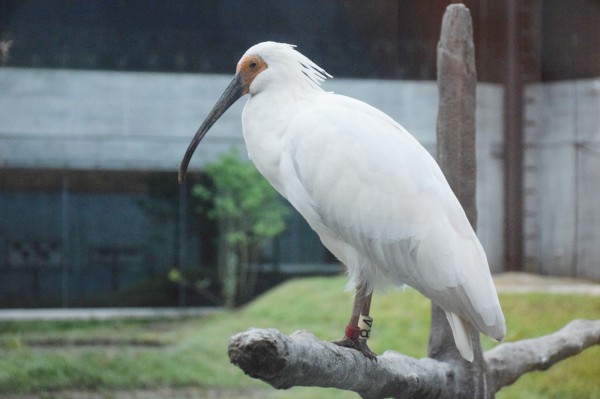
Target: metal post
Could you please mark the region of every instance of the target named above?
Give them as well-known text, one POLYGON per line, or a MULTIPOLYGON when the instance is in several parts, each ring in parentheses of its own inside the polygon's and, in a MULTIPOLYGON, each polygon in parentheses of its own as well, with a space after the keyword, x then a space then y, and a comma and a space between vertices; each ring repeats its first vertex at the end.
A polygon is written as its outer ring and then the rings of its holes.
MULTIPOLYGON (((178 267, 182 277, 185 276, 186 253, 187 231, 187 226, 186 222, 187 216, 187 185, 185 181, 179 185, 178 218, 178 267)), ((180 307, 186 307, 186 287, 183 282, 184 278, 181 277, 178 288, 178 301, 180 307)))
POLYGON ((62 178, 61 210, 61 243, 62 241, 61 250, 61 297, 62 307, 66 309, 69 305, 69 287, 68 289, 69 281, 69 180, 65 173, 63 173, 62 178))
POLYGON ((504 206, 505 210, 504 237, 505 265, 506 270, 522 270, 523 250, 523 177, 522 167, 523 163, 523 139, 522 128, 523 86, 520 59, 518 29, 518 0, 507 0, 507 73, 505 85, 505 123, 504 146, 504 206))

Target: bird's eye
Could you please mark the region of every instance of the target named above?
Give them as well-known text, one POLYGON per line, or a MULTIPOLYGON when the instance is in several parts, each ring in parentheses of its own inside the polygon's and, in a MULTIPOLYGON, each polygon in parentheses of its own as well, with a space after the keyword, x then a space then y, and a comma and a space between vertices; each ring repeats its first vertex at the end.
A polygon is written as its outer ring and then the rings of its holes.
POLYGON ((255 61, 251 61, 249 64, 249 68, 252 69, 256 68, 257 66, 257 62, 255 61))

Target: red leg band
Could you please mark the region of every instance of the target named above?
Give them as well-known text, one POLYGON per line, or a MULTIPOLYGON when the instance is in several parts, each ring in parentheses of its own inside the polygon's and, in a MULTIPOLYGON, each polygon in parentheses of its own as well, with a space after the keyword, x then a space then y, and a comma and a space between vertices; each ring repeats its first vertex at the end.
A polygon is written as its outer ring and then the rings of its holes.
POLYGON ((345 336, 351 339, 355 340, 359 338, 360 336, 360 328, 357 326, 355 326, 347 325, 345 331, 345 336))

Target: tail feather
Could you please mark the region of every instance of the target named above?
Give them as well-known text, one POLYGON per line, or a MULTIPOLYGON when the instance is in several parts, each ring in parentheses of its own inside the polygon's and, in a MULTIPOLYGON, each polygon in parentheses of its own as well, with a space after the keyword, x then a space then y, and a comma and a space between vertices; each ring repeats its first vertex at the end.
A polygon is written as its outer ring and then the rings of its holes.
POLYGON ((452 331, 457 348, 463 358, 471 362, 472 362, 474 357, 473 346, 470 333, 471 329, 470 323, 454 313, 445 311, 445 313, 452 331))

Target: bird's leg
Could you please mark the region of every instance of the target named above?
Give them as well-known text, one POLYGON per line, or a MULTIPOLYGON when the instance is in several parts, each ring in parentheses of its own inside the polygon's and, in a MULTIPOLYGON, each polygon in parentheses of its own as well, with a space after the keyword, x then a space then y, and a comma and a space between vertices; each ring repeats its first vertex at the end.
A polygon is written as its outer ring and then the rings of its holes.
POLYGON ((361 317, 361 311, 364 316, 368 316, 370 308, 372 293, 366 295, 366 288, 364 285, 360 285, 357 289, 350 319, 346 327, 345 334, 340 340, 334 341, 335 344, 346 347, 358 350, 369 359, 376 359, 376 355, 369 348, 367 344, 368 330, 361 339, 361 329, 359 325, 361 317))
POLYGON ((364 301, 361 313, 359 318, 359 322, 358 326, 360 330, 360 339, 366 342, 370 337, 370 333, 372 326, 373 320, 370 316, 370 309, 372 296, 372 292, 367 295, 364 301))

